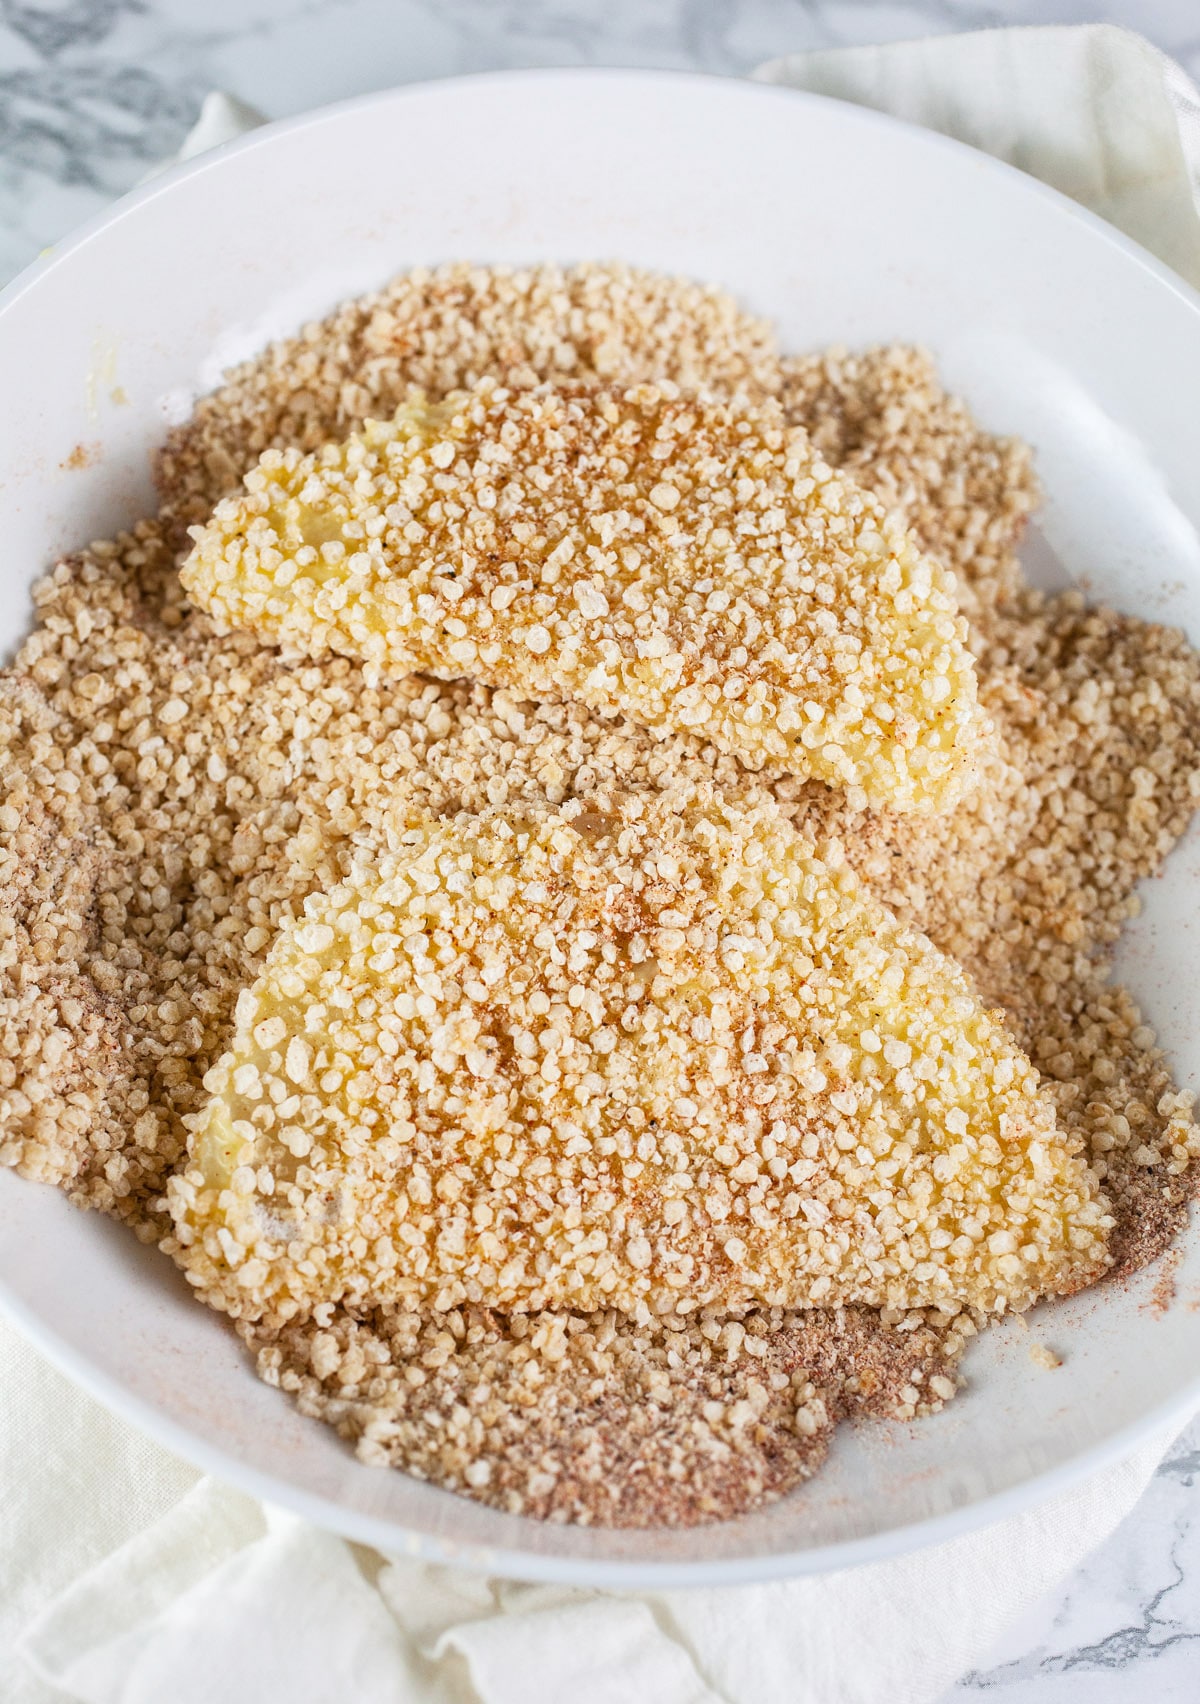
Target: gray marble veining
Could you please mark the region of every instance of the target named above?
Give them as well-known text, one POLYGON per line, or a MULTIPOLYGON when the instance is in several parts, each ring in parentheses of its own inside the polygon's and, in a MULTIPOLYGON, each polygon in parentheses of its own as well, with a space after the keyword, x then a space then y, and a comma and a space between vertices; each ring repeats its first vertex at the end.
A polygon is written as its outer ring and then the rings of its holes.
POLYGON ((942 1704, 1188 1704, 1200 1697, 1200 1424, 1198 1420, 1175 1442, 1136 1509, 1109 1538, 1061 1587, 1014 1626, 984 1665, 960 1681, 942 1704))
POLYGON ((193 120, 206 90, 221 86, 275 118, 354 93, 421 78, 504 66, 570 64, 638 64, 739 74, 766 57, 807 47, 851 44, 1003 24, 1104 20, 1135 25, 1194 70, 1200 70, 1200 9, 1194 0, 836 0, 202 0, 0 0, 0 282, 172 152, 193 120))
MULTIPOLYGON (((525 65, 634 64, 741 74, 764 58, 809 47, 847 45, 998 25, 1106 21, 1138 28, 1200 78, 1200 0, 817 0, 0 0, 0 283, 178 147, 209 88, 224 88, 273 118, 394 83, 473 70, 525 65)), ((1171 1451, 1138 1508, 1104 1546, 1008 1634, 1000 1647, 946 1696, 950 1704, 1194 1704, 1200 1696, 1200 1426, 1198 1421, 1171 1451)))

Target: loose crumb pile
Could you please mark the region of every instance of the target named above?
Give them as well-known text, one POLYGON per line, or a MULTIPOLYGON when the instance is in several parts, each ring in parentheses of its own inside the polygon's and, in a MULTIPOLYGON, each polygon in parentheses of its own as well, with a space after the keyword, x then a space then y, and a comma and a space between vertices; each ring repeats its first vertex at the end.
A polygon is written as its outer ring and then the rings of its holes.
POLYGON ((885 1324, 875 1311, 849 1308, 808 1312, 760 1311, 737 1317, 681 1317, 639 1326, 618 1313, 549 1313, 501 1317, 478 1308, 423 1315, 380 1309, 354 1320, 339 1310, 324 1330, 289 1325, 275 1336, 253 1331, 261 1377, 293 1394, 301 1411, 336 1425, 369 1464, 392 1465, 513 1512, 556 1521, 637 1527, 690 1525, 729 1517, 786 1493, 821 1466, 835 1424, 849 1417, 908 1415, 940 1406, 956 1392, 955 1359, 971 1326, 963 1319, 959 1333, 939 1332, 918 1313, 885 1324))
MULTIPOLYGON (((1037 491, 1025 449, 981 432, 914 350, 781 358, 769 330, 716 291, 616 268, 506 272, 451 267, 406 276, 235 371, 164 448, 160 514, 59 564, 36 590, 37 624, 0 689, 0 1159, 159 1240, 171 1232, 164 1194, 209 1071, 230 1043, 235 1002, 308 895, 333 888, 399 805, 439 816, 608 788, 716 787, 729 800, 775 799, 814 844, 837 843, 874 894, 960 961, 985 1000, 1000 1005, 1054 1097, 1062 1130, 1080 1139, 1116 1218, 1109 1244, 1119 1271, 1133 1271, 1169 1246, 1194 1192, 1200 1136, 1129 994, 1107 982, 1107 961, 1140 879, 1158 869, 1200 797, 1200 661, 1177 632, 1023 586, 1014 551, 1037 491), (265 448, 312 450, 374 414, 390 415, 413 383, 435 398, 490 375, 512 386, 593 375, 620 384, 662 379, 778 400, 824 454, 903 513, 923 547, 956 571, 995 741, 980 788, 947 815, 920 819, 857 809, 820 785, 741 765, 690 735, 659 737, 571 702, 540 706, 467 682, 396 681, 346 659, 288 660, 245 635, 222 637, 184 598, 177 571, 188 536, 265 448)), ((816 1469, 839 1418, 856 1413, 912 1417, 947 1400, 974 1320, 967 1313, 753 1310, 640 1324, 615 1313, 499 1317, 468 1306, 419 1314, 318 1306, 308 1319, 242 1329, 263 1374, 355 1443, 364 1459, 395 1465, 504 1508, 561 1519, 635 1525, 727 1518, 786 1492, 816 1469)))

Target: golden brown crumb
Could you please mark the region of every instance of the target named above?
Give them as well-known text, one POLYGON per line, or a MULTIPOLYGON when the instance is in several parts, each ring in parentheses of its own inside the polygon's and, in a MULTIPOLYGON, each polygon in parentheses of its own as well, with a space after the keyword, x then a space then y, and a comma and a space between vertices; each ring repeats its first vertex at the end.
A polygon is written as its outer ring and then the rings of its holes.
POLYGON ((489 267, 453 263, 400 275, 379 292, 360 297, 231 371, 218 391, 200 399, 189 421, 172 432, 159 460, 165 515, 177 527, 206 521, 218 500, 238 490, 243 476, 266 448, 312 450, 341 438, 368 418, 390 418, 414 386, 436 401, 489 376, 515 389, 546 381, 593 379, 629 385, 653 379, 757 398, 779 390, 781 374, 773 329, 715 287, 619 265, 489 267))
POLYGON ((513 393, 490 380, 435 405, 419 398, 317 455, 269 451, 246 476, 244 495, 219 504, 181 571, 186 591, 225 628, 244 628, 317 657, 332 649, 402 674, 414 669, 502 685, 540 701, 566 696, 657 730, 697 733, 731 754, 854 789, 859 800, 906 810, 944 809, 969 781, 983 732, 971 659, 949 581, 867 493, 837 477, 770 401, 752 407, 660 386, 542 386, 513 393))
POLYGON ((471 1301, 503 1310, 610 1306, 640 1316, 713 1306, 846 1304, 1002 1311, 1079 1287, 1104 1267, 1107 1214, 1074 1144, 1063 1145, 1036 1075, 951 962, 889 917, 841 861, 822 862, 770 805, 732 806, 714 793, 676 788, 657 796, 602 792, 563 805, 397 824, 389 841, 275 942, 258 982, 239 998, 233 1046, 205 1082, 213 1094, 169 1192, 183 1268, 207 1299, 240 1317, 291 1317, 321 1301, 447 1308, 471 1301))
MULTIPOLYGON (((1025 450, 980 431, 911 349, 779 359, 769 333, 718 292, 619 268, 448 269, 407 276, 239 368, 167 445, 161 518, 58 566, 37 591, 37 622, 0 701, 0 947, 0 1067, 5 1155, 153 1238, 169 1227, 161 1196, 186 1134, 180 1120, 204 1105, 202 1078, 230 1044, 235 998, 308 895, 338 882, 351 836, 372 834, 398 802, 439 815, 620 785, 660 790, 687 777, 741 799, 771 787, 808 839, 839 836, 871 891, 964 964, 987 1004, 999 1004, 1103 1181, 1116 1221, 1110 1244, 1121 1272, 1141 1266, 1169 1245, 1195 1191, 1198 1130, 1129 994, 1106 981, 1112 943, 1133 909, 1135 882, 1157 869, 1193 812, 1200 764, 1200 662, 1180 634, 1064 596, 1046 600, 1022 591, 1013 547, 1036 495, 1025 450), (626 384, 659 378, 758 397, 784 393, 800 371, 792 412, 828 459, 901 508, 921 543, 955 568, 998 745, 979 790, 942 819, 854 811, 824 788, 746 772, 694 737, 660 739, 571 703, 537 706, 466 684, 382 680, 343 658, 294 664, 243 635, 222 638, 182 598, 173 551, 266 447, 313 449, 396 407, 414 383, 436 399, 489 373, 511 385, 589 373, 626 384)), ((699 1403, 744 1401, 759 1347, 806 1372, 834 1424, 846 1401, 909 1418, 954 1394, 954 1365, 974 1327, 968 1316, 750 1312, 743 1322, 754 1350, 716 1353, 705 1398, 690 1339, 612 1316, 611 1356, 591 1378, 546 1361, 536 1400, 520 1410, 473 1408, 467 1458, 456 1397, 495 1367, 518 1323, 431 1315, 413 1324, 333 1310, 256 1338, 264 1373, 379 1458, 490 1502, 556 1518, 640 1524, 718 1519, 782 1494, 816 1464, 829 1432, 809 1410, 820 1450, 802 1450, 780 1397, 740 1433, 744 1447, 726 1459, 687 1443, 699 1403), (468 1459, 492 1464, 490 1485, 465 1479, 468 1459), (643 1396, 656 1369, 667 1374, 667 1400, 643 1396)))
POLYGON ((1149 1303, 1149 1311, 1160 1319, 1169 1311, 1177 1296, 1177 1274, 1182 1255, 1178 1248, 1172 1248, 1160 1257, 1156 1276, 1149 1303))
POLYGON ((1026 591, 1008 612, 994 612, 979 631, 982 695, 1000 736, 981 787, 954 812, 938 820, 849 813, 833 795, 807 788, 793 798, 796 822, 809 836, 841 835, 852 863, 897 914, 918 924, 969 971, 986 1002, 1000 1005, 1054 1095, 1062 1125, 1083 1136, 1117 1215, 1111 1246, 1118 1273, 1135 1269, 1168 1243, 1191 1198, 1198 1144, 1190 1097, 1177 1091, 1154 1040, 1127 991, 1108 983, 1109 955, 1121 929, 1136 910, 1135 883, 1158 869, 1200 798, 1200 664, 1180 633, 1106 610, 1088 609, 1075 591, 1048 600, 1026 591))
POLYGON ((904 346, 889 346, 853 353, 841 348, 782 359, 780 399, 789 420, 806 428, 822 456, 866 487, 901 518, 923 548, 956 573, 959 608, 975 622, 1016 595, 1023 583, 1015 551, 1038 496, 1029 447, 1019 440, 982 433, 960 400, 946 393, 926 352, 904 346))
POLYGON ((756 1311, 739 1320, 710 1312, 638 1326, 617 1312, 500 1316, 478 1307, 422 1314, 380 1308, 358 1321, 337 1310, 322 1326, 240 1326, 264 1379, 292 1394, 302 1411, 332 1423, 366 1463, 390 1464, 503 1510, 554 1521, 624 1527, 683 1526, 735 1517, 783 1495, 818 1471, 838 1421, 852 1415, 908 1419, 937 1410, 956 1392, 956 1377, 946 1336, 918 1313, 884 1319, 874 1310, 756 1311))

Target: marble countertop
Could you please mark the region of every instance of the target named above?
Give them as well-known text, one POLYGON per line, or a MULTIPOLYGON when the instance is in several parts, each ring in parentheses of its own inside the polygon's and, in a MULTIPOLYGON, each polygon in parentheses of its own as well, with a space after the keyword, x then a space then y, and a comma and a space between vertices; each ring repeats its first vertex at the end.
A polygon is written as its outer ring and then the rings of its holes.
POLYGON ((179 145, 208 90, 220 87, 274 118, 369 90, 436 76, 503 67, 590 64, 641 65, 741 74, 768 57, 807 48, 858 44, 1004 24, 1110 22, 1137 27, 1200 77, 1200 9, 1195 0, 570 0, 203 0, 0 0, 0 284, 48 244, 130 186, 179 145))
MULTIPOLYGON (((615 64, 690 68, 736 75, 772 55, 810 47, 847 45, 1004 24, 1106 21, 1138 28, 1200 78, 1200 9, 1195 0, 615 0, 204 0, 0 0, 0 282, 174 151, 193 122, 205 92, 222 87, 273 118, 395 83, 479 69, 532 65, 615 64)), ((985 1696, 1002 1704, 1188 1704, 1200 1696, 1200 1420, 1173 1447, 1138 1507, 1106 1544, 1019 1623, 976 1671, 962 1679, 942 1704, 968 1704, 985 1696)))
POLYGON ((946 1694, 940 1704, 1194 1704, 1200 1696, 1200 1423, 1199 1419, 1174 1443, 1136 1508, 1101 1547, 1008 1631, 984 1663, 946 1694))

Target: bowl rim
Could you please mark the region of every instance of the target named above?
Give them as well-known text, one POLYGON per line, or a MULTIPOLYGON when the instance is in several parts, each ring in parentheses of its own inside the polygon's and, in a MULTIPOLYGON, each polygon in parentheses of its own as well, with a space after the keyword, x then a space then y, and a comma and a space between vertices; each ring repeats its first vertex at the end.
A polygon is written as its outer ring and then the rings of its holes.
POLYGON ((392 1557, 458 1567, 472 1573, 522 1581, 626 1591, 655 1591, 771 1583, 862 1567, 940 1544, 1037 1509, 1127 1459, 1152 1435, 1162 1433, 1164 1450, 1195 1414, 1200 1397, 1200 1376, 1171 1399, 1097 1444, 1006 1489, 953 1510, 856 1539, 796 1551, 705 1561, 652 1563, 558 1557, 506 1546, 460 1544, 368 1515, 252 1468, 135 1396, 39 1320, 0 1280, 0 1315, 71 1382, 160 1447, 259 1502, 284 1507, 319 1528, 392 1557))
MULTIPOLYGON (((1152 1435, 1180 1429, 1200 1406, 1200 1371, 1172 1396, 1094 1445, 1001 1491, 957 1508, 862 1537, 795 1551, 688 1562, 602 1561, 546 1555, 518 1548, 461 1544, 360 1512, 248 1466, 131 1392, 58 1334, 13 1292, 0 1274, 0 1314, 75 1385, 163 1448, 257 1500, 285 1507, 323 1529, 388 1553, 516 1579, 625 1590, 674 1589, 776 1581, 861 1566, 952 1539, 1039 1506, 1126 1458, 1152 1435)), ((854 102, 753 78, 677 69, 605 67, 539 67, 482 71, 418 81, 354 96, 263 125, 162 171, 99 211, 37 257, 0 292, 0 315, 54 270, 138 209, 231 156, 271 144, 289 133, 316 128, 351 112, 423 98, 435 87, 483 84, 512 88, 563 81, 631 85, 644 95, 657 83, 694 86, 717 98, 802 102, 812 107, 850 109, 862 125, 919 136, 930 150, 970 155, 984 172, 1023 184, 1023 193, 1046 200, 1146 271, 1200 315, 1200 292, 1127 234, 1048 184, 962 141, 854 102)))
POLYGON ((944 133, 857 102, 759 78, 677 68, 598 66, 569 66, 483 70, 422 79, 326 103, 279 120, 267 120, 240 135, 158 170, 47 246, 0 290, 1 313, 41 279, 97 235, 184 180, 201 175, 218 162, 298 130, 314 128, 350 112, 403 102, 443 86, 536 84, 557 81, 693 85, 739 99, 747 95, 854 113, 856 122, 878 129, 919 137, 932 149, 970 158, 986 172, 1023 185, 1024 191, 1047 201, 1146 269, 1200 313, 1200 291, 1128 234, 1063 192, 1006 161, 944 133))

